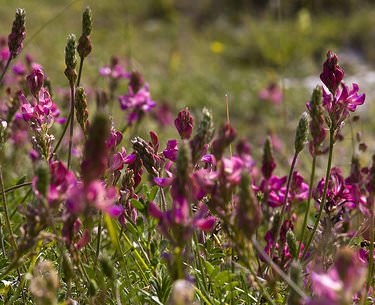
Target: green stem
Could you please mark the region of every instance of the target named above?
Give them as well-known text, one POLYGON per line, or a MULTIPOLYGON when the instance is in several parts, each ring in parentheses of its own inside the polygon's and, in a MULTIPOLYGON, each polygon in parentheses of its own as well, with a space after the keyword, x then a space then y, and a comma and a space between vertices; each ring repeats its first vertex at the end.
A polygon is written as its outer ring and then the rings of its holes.
POLYGON ((14 238, 9 216, 8 210, 6 197, 5 193, 3 177, 2 170, 2 166, 0 166, 0 183, 2 196, 2 200, 4 205, 4 210, 5 218, 7 229, 10 235, 10 238, 11 244, 15 252, 17 252, 17 245, 14 238))
POLYGON ((26 182, 24 183, 18 184, 8 188, 4 189, 4 193, 7 193, 20 188, 28 186, 31 186, 32 183, 30 182, 26 182))
POLYGON ((84 59, 84 57, 80 57, 80 63, 78 75, 76 86, 77 87, 79 87, 81 79, 83 65, 84 59))
POLYGON ((327 167, 326 172, 325 181, 322 198, 321 200, 319 212, 314 225, 312 232, 308 241, 304 249, 303 256, 302 254, 301 260, 305 256, 313 239, 316 232, 321 219, 322 213, 325 205, 327 192, 329 181, 330 174, 332 163, 333 152, 334 136, 334 128, 330 128, 329 149, 329 153, 327 167))
POLYGON ((307 297, 306 295, 301 289, 286 273, 282 271, 278 265, 274 263, 271 257, 266 254, 262 248, 258 243, 254 235, 253 235, 252 239, 252 243, 257 251, 262 257, 277 274, 290 286, 290 288, 294 290, 300 297, 304 299, 307 297))
POLYGON ((75 99, 75 87, 73 82, 70 87, 71 91, 71 100, 70 119, 70 128, 69 141, 68 158, 68 162, 67 166, 69 170, 70 168, 71 162, 72 144, 73 138, 74 120, 75 99))
POLYGON ((316 156, 314 155, 313 157, 312 164, 310 180, 309 185, 309 191, 308 196, 307 205, 304 217, 304 221, 303 222, 301 235, 297 253, 298 253, 298 257, 301 250, 301 247, 304 240, 306 230, 308 215, 309 215, 311 200, 312 196, 312 192, 315 174, 316 164, 316 156))
POLYGON ((374 237, 375 216, 374 193, 370 193, 370 225, 369 224, 370 235, 369 257, 368 271, 366 287, 366 292, 364 296, 364 298, 368 298, 367 297, 370 287, 373 287, 372 284, 374 278, 373 273, 374 275, 374 243, 375 235, 374 237))
POLYGON ((9 67, 10 63, 12 59, 12 55, 10 55, 4 68, 0 77, 0 84, 1 84, 6 73, 9 67))
POLYGON ((50 159, 53 157, 53 156, 57 151, 66 133, 68 127, 71 120, 71 113, 69 113, 69 115, 64 127, 63 131, 54 149, 50 159))
POLYGON ((102 229, 102 212, 100 212, 99 215, 99 223, 98 228, 97 241, 95 257, 94 264, 95 266, 97 263, 97 262, 100 250, 101 237, 102 229))
POLYGON ((298 154, 298 152, 295 152, 293 158, 288 177, 287 182, 286 190, 283 204, 281 212, 279 221, 278 221, 276 233, 274 238, 275 242, 273 245, 270 253, 271 253, 270 257, 273 258, 274 252, 276 248, 276 245, 278 241, 281 230, 282 225, 284 221, 285 214, 287 206, 288 196, 289 191, 295 165, 297 160, 298 154))

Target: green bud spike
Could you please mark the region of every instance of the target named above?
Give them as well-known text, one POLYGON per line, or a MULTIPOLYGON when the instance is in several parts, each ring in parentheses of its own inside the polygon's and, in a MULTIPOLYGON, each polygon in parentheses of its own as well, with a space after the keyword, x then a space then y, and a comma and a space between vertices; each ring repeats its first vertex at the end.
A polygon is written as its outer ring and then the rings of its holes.
POLYGON ((86 7, 86 8, 83 13, 82 18, 82 35, 87 36, 88 36, 91 34, 92 28, 92 22, 93 24, 92 17, 92 12, 90 7, 86 7))
POLYGON ((65 74, 69 81, 74 84, 77 78, 77 74, 75 70, 77 64, 76 49, 76 37, 74 34, 70 34, 69 36, 68 34, 67 44, 65 48, 65 63, 66 65, 65 74))
POLYGON ((38 167, 36 171, 37 179, 36 187, 39 193, 45 198, 47 197, 48 193, 49 186, 50 182, 50 177, 49 168, 43 163, 41 163, 38 167))
MULTIPOLYGON (((302 288, 303 286, 303 277, 302 268, 300 264, 296 261, 293 261, 291 264, 289 274, 291 279, 297 286, 302 288)), ((287 302, 288 305, 301 305, 303 300, 302 299, 299 294, 298 294, 292 289, 290 289, 290 291, 287 302)))
POLYGON ((294 234, 292 230, 288 230, 287 234, 286 235, 286 239, 289 249, 289 251, 293 258, 297 259, 298 257, 298 247, 296 239, 294 234))
POLYGON ((298 126, 296 131, 295 142, 295 149, 296 153, 298 153, 302 151, 307 141, 308 137, 308 135, 309 115, 305 112, 304 112, 301 117, 299 121, 298 126))
POLYGON ((87 96, 84 89, 85 88, 79 87, 76 89, 75 104, 76 112, 76 116, 77 120, 86 136, 88 129, 88 107, 87 96))

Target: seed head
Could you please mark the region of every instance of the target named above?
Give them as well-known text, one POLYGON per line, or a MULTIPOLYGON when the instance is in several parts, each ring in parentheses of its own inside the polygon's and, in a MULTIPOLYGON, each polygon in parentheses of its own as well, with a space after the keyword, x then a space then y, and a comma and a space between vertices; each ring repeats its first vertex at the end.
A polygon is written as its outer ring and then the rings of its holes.
POLYGON ((14 58, 21 52, 23 45, 23 41, 25 37, 26 33, 25 22, 25 10, 20 8, 16 9, 16 13, 11 32, 8 37, 8 44, 9 50, 11 54, 11 57, 14 58))
POLYGON ((66 65, 65 74, 69 81, 71 85, 74 84, 77 78, 77 74, 75 70, 77 64, 76 49, 76 37, 74 34, 70 34, 69 36, 68 34, 67 44, 65 48, 65 63, 66 65))
POLYGON ((301 117, 299 121, 298 126, 296 131, 295 142, 295 149, 296 153, 298 153, 302 151, 307 141, 308 135, 309 115, 305 112, 304 112, 301 117))

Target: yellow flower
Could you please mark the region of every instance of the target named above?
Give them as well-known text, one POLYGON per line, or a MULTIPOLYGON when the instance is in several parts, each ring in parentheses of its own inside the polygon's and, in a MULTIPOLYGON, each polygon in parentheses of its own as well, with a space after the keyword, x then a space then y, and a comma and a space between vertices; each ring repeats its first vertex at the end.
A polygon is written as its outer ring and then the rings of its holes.
POLYGON ((224 48, 224 44, 222 42, 218 41, 213 41, 212 43, 211 41, 210 48, 211 52, 216 53, 214 54, 219 54, 223 52, 224 48))

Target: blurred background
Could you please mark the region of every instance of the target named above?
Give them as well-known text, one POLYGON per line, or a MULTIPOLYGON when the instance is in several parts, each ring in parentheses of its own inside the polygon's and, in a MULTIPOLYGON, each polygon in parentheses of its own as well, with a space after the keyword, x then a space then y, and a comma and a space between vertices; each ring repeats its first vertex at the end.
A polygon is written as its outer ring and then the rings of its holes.
MULTIPOLYGON (((326 53, 330 49, 338 53, 341 65, 346 71, 346 83, 357 82, 367 95, 366 105, 359 110, 361 121, 352 124, 342 132, 344 140, 352 147, 357 131, 371 144, 375 129, 373 103, 375 91, 375 3, 370 0, 164 0, 53 1, 49 0, 29 1, 0 0, 0 14, 1 36, 8 36, 17 6, 25 8, 27 16, 27 33, 22 57, 28 53, 43 66, 54 88, 68 86, 64 74, 64 51, 67 34, 72 33, 81 34, 81 13, 87 5, 93 10, 94 26, 92 34, 93 50, 85 64, 82 84, 88 88, 106 88, 107 82, 97 73, 101 67, 109 64, 112 56, 117 56, 126 68, 140 71, 149 84, 152 95, 159 105, 154 114, 155 119, 146 129, 155 129, 169 136, 176 136, 172 128, 163 130, 157 119, 166 118, 166 111, 171 111, 172 119, 182 107, 188 106, 197 117, 204 106, 212 111, 217 126, 226 120, 225 94, 229 96, 230 118, 242 137, 248 139, 253 145, 255 154, 260 153, 265 135, 273 135, 278 146, 279 155, 286 163, 291 151, 297 121, 311 95, 312 89, 320 83, 319 76, 326 53)), ((118 90, 118 94, 125 94, 127 85, 124 81, 118 90)), ((124 119, 125 115, 117 110, 118 120, 124 119)), ((344 159, 337 162, 349 162, 344 159)))

